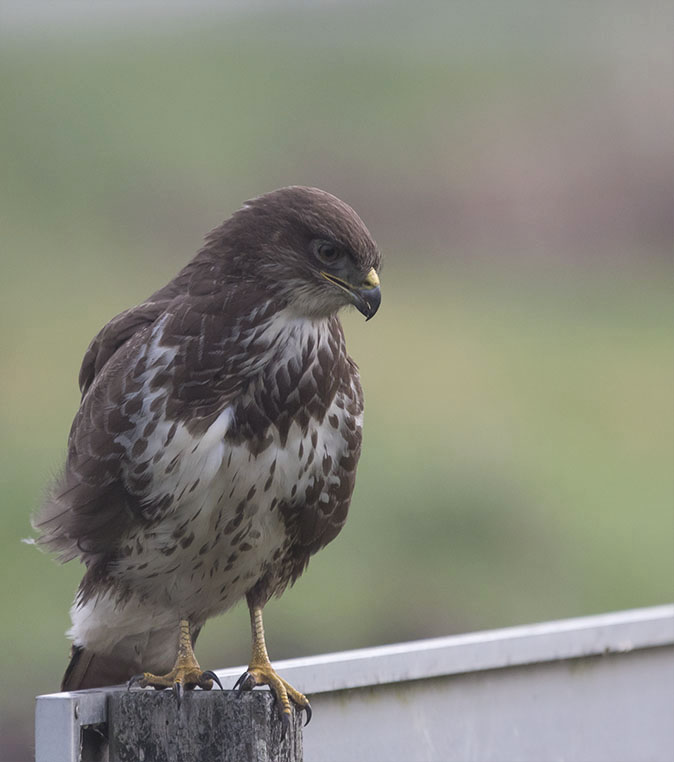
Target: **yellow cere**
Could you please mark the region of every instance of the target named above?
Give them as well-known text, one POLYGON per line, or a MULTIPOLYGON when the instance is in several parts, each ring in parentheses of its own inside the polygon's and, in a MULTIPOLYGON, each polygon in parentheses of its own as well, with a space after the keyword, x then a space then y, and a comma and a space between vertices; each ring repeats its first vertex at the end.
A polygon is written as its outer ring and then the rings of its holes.
POLYGON ((376 288, 380 285, 380 281, 377 273, 375 269, 371 268, 363 281, 363 287, 370 289, 376 288))

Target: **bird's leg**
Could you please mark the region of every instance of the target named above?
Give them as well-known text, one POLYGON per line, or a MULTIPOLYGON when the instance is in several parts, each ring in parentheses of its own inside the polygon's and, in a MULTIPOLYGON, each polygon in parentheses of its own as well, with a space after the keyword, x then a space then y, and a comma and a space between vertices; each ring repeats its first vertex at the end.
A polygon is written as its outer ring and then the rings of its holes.
POLYGON ((165 675, 160 676, 147 672, 132 677, 128 684, 129 688, 135 685, 143 688, 148 687, 153 687, 158 690, 173 688, 180 704, 184 690, 190 690, 199 687, 204 690, 211 690, 215 681, 222 688, 219 679, 212 671, 202 671, 196 659, 193 649, 189 621, 181 618, 179 627, 178 654, 173 669, 165 675))
POLYGON ((238 680, 233 688, 241 690, 251 690, 258 685, 268 685, 276 697, 285 727, 289 727, 291 712, 291 701, 307 712, 306 725, 311 718, 312 711, 308 699, 277 674, 270 663, 265 641, 262 613, 262 606, 249 604, 252 635, 252 656, 247 670, 238 680))

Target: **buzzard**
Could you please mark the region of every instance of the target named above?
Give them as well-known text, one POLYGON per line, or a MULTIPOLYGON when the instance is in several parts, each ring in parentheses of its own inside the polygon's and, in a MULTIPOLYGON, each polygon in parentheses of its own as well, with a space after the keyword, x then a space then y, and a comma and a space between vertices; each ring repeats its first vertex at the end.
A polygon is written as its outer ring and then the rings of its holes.
POLYGON ((379 251, 366 227, 351 207, 323 190, 289 186, 251 200, 207 236, 204 246, 174 279, 143 302, 112 319, 89 344, 79 375, 81 402, 70 431, 66 465, 34 522, 42 547, 57 552, 62 563, 77 557, 87 566, 71 610, 73 648, 61 689, 72 690, 129 681, 142 687, 173 688, 180 699, 183 689, 212 688, 215 674, 200 669, 192 648, 204 623, 245 597, 250 613, 253 650, 248 668, 237 684, 242 690, 266 683, 276 695, 285 723, 289 720, 291 701, 311 715, 308 700, 273 671, 266 649, 262 615, 264 604, 303 574, 311 556, 336 537, 346 520, 360 452, 363 397, 357 367, 348 355, 337 311, 352 304, 369 320, 380 306, 379 251))

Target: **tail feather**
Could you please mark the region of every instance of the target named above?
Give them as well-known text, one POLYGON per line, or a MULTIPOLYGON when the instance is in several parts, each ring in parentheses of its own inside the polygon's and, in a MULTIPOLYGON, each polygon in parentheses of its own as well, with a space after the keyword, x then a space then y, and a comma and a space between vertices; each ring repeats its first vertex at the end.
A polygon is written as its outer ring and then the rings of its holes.
POLYGON ((131 664, 126 664, 115 657, 98 654, 82 647, 73 645, 71 649, 71 658, 62 680, 61 691, 70 691, 114 685, 128 681, 138 670, 131 664))
MULTIPOLYGON (((71 648, 70 661, 61 682, 61 691, 71 691, 115 685, 127 682, 131 677, 149 667, 143 665, 142 660, 120 658, 119 649, 116 655, 97 653, 89 648, 73 645, 71 648)), ((192 645, 194 646, 203 626, 195 626, 192 631, 192 645)), ((175 652, 167 654, 171 664, 175 656, 175 652)))

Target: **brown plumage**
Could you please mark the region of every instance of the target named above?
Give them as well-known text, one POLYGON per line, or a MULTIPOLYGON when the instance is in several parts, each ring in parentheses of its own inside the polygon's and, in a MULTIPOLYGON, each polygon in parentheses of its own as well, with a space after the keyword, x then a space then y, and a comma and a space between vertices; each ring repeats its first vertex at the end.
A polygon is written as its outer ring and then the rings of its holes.
POLYGON ((66 466, 34 523, 42 546, 58 553, 62 561, 80 557, 87 567, 72 610, 73 657, 64 678, 64 690, 122 682, 141 670, 166 671, 176 659, 178 622, 188 621, 193 642, 207 618, 226 610, 245 595, 252 613, 298 578, 312 555, 334 539, 346 519, 360 453, 363 400, 357 369, 347 353, 337 310, 352 303, 369 319, 379 306, 379 252, 364 224, 349 206, 318 189, 291 186, 252 200, 208 236, 202 250, 167 286, 110 321, 93 340, 84 357, 79 379, 82 399, 70 433, 66 466))

